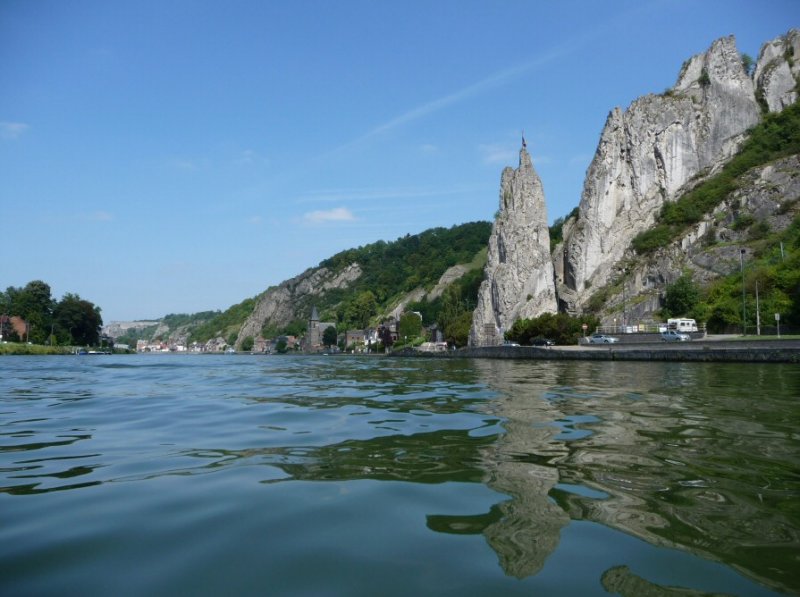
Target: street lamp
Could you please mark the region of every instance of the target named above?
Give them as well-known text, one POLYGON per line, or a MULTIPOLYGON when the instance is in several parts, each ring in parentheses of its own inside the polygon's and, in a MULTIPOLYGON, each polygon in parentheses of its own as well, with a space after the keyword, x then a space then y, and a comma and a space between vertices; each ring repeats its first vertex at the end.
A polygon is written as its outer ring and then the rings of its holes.
POLYGON ((621 276, 622 288, 622 323, 623 333, 627 332, 626 323, 627 318, 626 309, 626 279, 627 269, 624 267, 622 267, 618 270, 621 276))
POLYGON ((742 281, 742 335, 745 336, 746 334, 746 313, 745 288, 744 265, 744 261, 745 249, 740 249, 740 262, 742 281))

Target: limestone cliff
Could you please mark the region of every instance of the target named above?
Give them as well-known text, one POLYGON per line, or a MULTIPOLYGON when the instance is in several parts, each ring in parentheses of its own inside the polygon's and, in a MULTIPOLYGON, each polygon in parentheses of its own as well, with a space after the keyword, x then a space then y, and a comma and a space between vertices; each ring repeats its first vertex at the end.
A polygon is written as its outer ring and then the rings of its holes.
POLYGON ((594 289, 604 285, 615 275, 617 264, 636 235, 652 226, 664 202, 675 200, 693 177, 718 167, 737 150, 747 130, 759 122, 760 115, 752 81, 744 68, 732 36, 716 41, 706 53, 695 56, 685 63, 674 87, 662 95, 649 95, 634 101, 625 113, 616 107, 608 117, 596 153, 587 173, 580 203, 578 220, 565 235, 563 269, 560 273, 559 297, 568 309, 581 311, 594 289))
POLYGON ((356 262, 336 274, 324 267, 307 269, 304 273, 267 290, 258 300, 251 314, 240 328, 236 342, 236 348, 240 347, 243 340, 248 337, 258 337, 265 325, 273 325, 280 328, 294 320, 308 318, 310 311, 309 301, 331 290, 346 288, 361 275, 361 268, 356 262))
POLYGON ((757 94, 770 112, 777 112, 797 101, 798 97, 798 80, 800 80, 800 30, 792 29, 785 35, 765 44, 760 51, 754 76, 757 87, 757 94))
POLYGON ((502 342, 502 333, 518 319, 535 317, 546 312, 555 312, 557 308, 554 277, 549 245, 550 239, 542 184, 532 165, 531 159, 523 143, 517 169, 507 168, 501 173, 500 208, 490 237, 484 280, 480 288, 470 335, 470 345, 477 346, 496 344, 502 342))
POLYGON ((745 249, 745 260, 750 261, 753 251, 748 241, 759 238, 759 233, 784 231, 800 213, 800 156, 792 155, 751 170, 741 177, 737 190, 732 193, 719 205, 672 243, 645 259, 628 262, 625 273, 621 275, 613 293, 609 294, 603 312, 603 325, 612 325, 613 321, 635 324, 650 321, 653 313, 661 308, 661 297, 665 288, 681 275, 688 272, 696 283, 705 285, 720 277, 740 270, 740 250, 745 249), (751 223, 742 227, 742 216, 751 223))

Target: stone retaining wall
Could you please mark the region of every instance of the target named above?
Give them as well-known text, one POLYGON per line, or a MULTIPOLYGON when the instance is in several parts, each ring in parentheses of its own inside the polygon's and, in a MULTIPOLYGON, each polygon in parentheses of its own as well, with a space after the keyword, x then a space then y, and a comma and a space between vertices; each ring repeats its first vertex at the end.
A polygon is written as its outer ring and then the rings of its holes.
POLYGON ((396 352, 393 356, 408 356, 442 358, 484 358, 507 359, 549 360, 677 361, 694 362, 755 362, 800 363, 800 341, 781 341, 740 342, 702 342, 671 344, 652 344, 633 347, 624 347, 617 345, 599 345, 588 347, 553 348, 499 346, 493 347, 466 348, 461 350, 435 353, 422 353, 412 350, 396 352))

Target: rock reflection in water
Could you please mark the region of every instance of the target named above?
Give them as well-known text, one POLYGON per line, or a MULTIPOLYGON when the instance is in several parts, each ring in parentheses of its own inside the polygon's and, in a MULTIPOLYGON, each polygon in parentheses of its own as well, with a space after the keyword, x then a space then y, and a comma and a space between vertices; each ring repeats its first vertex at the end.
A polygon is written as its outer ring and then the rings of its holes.
POLYGON ((567 513, 549 498, 549 493, 559 481, 557 464, 568 455, 565 443, 554 440, 560 432, 559 427, 539 424, 561 419, 564 415, 549 402, 540 398, 540 390, 553 382, 546 370, 540 372, 545 378, 539 378, 528 369, 507 366, 506 362, 477 360, 476 364, 490 387, 500 393, 492 404, 491 415, 505 419, 505 434, 499 437, 497 442, 482 452, 488 485, 498 491, 510 495, 512 499, 499 505, 504 516, 483 530, 487 540, 497 554, 501 565, 507 574, 520 578, 534 575, 542 569, 546 559, 558 547, 560 531, 570 521, 567 513))
MULTIPOLYGON (((556 363, 541 369, 530 364, 504 361, 475 361, 488 385, 502 394, 493 403, 492 415, 505 419, 506 434, 484 453, 490 486, 512 496, 512 502, 502 505, 509 518, 498 521, 484 532, 507 573, 517 576, 535 573, 558 542, 559 531, 570 519, 595 521, 643 539, 656 546, 676 547, 725 563, 774 588, 787 591, 797 587, 797 556, 800 540, 796 508, 789 506, 799 498, 797 478, 800 462, 795 425, 798 407, 792 396, 800 395, 800 372, 787 368, 773 368, 774 376, 766 377, 765 367, 740 367, 676 364, 665 378, 663 366, 651 368, 645 363, 556 363), (581 434, 556 434, 565 421, 578 420, 591 414, 581 434), (564 490, 569 487, 585 487, 609 498, 599 499, 564 490), (508 527, 505 541, 495 530, 508 527), (517 529, 527 526, 530 531, 525 538, 517 529)), ((620 577, 618 572, 608 574, 606 580, 620 577)))
POLYGON ((606 571, 601 578, 601 584, 608 593, 629 597, 714 597, 718 594, 710 594, 706 592, 679 587, 665 587, 648 581, 632 573, 628 566, 617 566, 606 571))

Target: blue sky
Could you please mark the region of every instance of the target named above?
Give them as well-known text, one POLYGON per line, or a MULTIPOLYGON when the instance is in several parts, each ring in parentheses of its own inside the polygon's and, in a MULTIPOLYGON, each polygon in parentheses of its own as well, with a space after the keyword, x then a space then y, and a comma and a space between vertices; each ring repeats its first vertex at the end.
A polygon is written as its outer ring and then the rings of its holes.
POLYGON ((583 180, 608 112, 615 106, 627 107, 636 97, 673 86, 683 60, 706 50, 715 39, 733 33, 740 51, 756 57, 762 43, 800 25, 800 6, 796 0, 435 1, 159 1, 3 0, 0 4, 0 214, 3 236, 0 287, 21 286, 36 278, 50 283, 55 298, 72 291, 102 307, 105 322, 225 308, 299 273, 341 250, 424 230, 494 217, 502 168, 516 165, 522 129, 543 184, 551 221, 578 205, 583 180))

